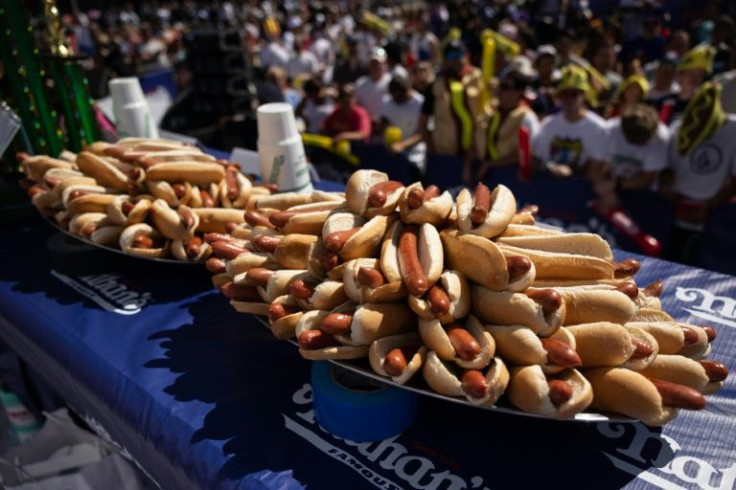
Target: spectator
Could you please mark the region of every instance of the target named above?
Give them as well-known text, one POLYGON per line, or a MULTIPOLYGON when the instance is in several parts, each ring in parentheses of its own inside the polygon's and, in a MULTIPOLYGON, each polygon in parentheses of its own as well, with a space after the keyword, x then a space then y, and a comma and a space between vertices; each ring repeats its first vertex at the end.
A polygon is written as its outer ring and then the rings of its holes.
POLYGON ((653 83, 649 91, 648 97, 648 101, 658 107, 661 100, 679 91, 679 86, 675 80, 676 74, 676 63, 672 58, 666 57, 658 61, 655 70, 653 78, 653 83))
POLYGON ((557 93, 561 106, 561 112, 547 117, 542 123, 537 137, 533 143, 533 153, 535 165, 548 171, 557 176, 564 177, 577 173, 586 173, 592 167, 599 166, 605 157, 606 137, 606 122, 586 107, 585 97, 590 88, 587 78, 587 73, 581 68, 574 66, 567 66, 564 71, 557 93))
POLYGON ((736 113, 736 69, 735 69, 719 75, 713 79, 714 82, 722 85, 721 102, 724 111, 731 114, 736 113))
POLYGON ((384 99, 381 110, 381 125, 384 129, 389 126, 400 128, 402 140, 390 143, 389 149, 395 153, 404 153, 409 161, 413 180, 419 180, 424 173, 426 158, 426 145, 423 140, 419 124, 424 97, 413 90, 407 78, 396 76, 391 79, 388 87, 389 96, 384 99))
POLYGON ((649 83, 643 76, 637 74, 629 76, 621 85, 615 97, 613 105, 606 118, 619 117, 627 108, 645 101, 648 97, 649 89, 649 83))
POLYGON ((483 79, 479 69, 469 64, 464 46, 458 39, 446 43, 443 54, 444 61, 442 71, 435 80, 427 94, 422 110, 422 125, 425 139, 428 143, 430 151, 444 155, 463 156, 463 180, 470 185, 472 178, 472 161, 485 152, 485 128, 487 116, 482 103, 483 79), (429 119, 433 118, 434 125, 430 130, 429 119))
POLYGON ((319 63, 315 55, 307 49, 305 41, 300 38, 296 38, 293 44, 295 54, 290 57, 287 63, 287 74, 289 79, 295 80, 306 75, 316 75, 319 71, 319 63))
POLYGON ((709 215, 713 209, 725 203, 735 192, 734 179, 736 173, 736 116, 724 114, 720 104, 720 86, 707 82, 694 97, 694 101, 679 121, 675 122, 672 128, 673 137, 669 145, 669 166, 673 173, 672 180, 663 182, 663 193, 676 201, 675 221, 668 254, 669 259, 691 264, 697 258, 703 231, 709 215))
POLYGON ((621 60, 626 67, 635 59, 638 59, 642 65, 655 60, 660 59, 664 56, 664 41, 660 32, 661 25, 659 15, 652 13, 646 16, 643 21, 643 33, 632 40, 624 44, 621 53, 621 60))
POLYGON ((332 82, 337 85, 349 83, 353 83, 360 78, 367 74, 367 67, 361 61, 358 48, 358 42, 356 38, 351 36, 347 38, 346 45, 347 51, 346 55, 334 68, 332 76, 332 82))
POLYGON ((440 61, 439 44, 439 40, 435 34, 428 30, 428 23, 424 17, 421 15, 416 24, 416 29, 411 38, 410 50, 413 58, 418 61, 427 61, 433 65, 438 65, 440 61))
POLYGON ((671 57, 672 58, 678 58, 684 55, 690 48, 690 36, 685 30, 674 31, 668 40, 666 48, 666 54, 663 58, 671 57))
POLYGON ((336 145, 342 141, 363 141, 368 142, 371 134, 371 120, 369 115, 365 109, 357 104, 355 100, 355 88, 353 84, 346 84, 338 88, 337 105, 331 114, 324 120, 322 133, 334 138, 334 144, 336 145))
POLYGON ((386 71, 386 54, 384 48, 377 48, 374 52, 370 60, 368 67, 368 75, 360 78, 355 85, 355 96, 358 104, 365 108, 370 116, 373 123, 377 123, 380 119, 380 112, 383 99, 388 92, 388 85, 391 77, 386 71))
POLYGON ((595 51, 591 61, 593 67, 605 78, 609 85, 609 89, 601 97, 602 101, 610 101, 613 95, 617 93, 619 86, 623 80, 620 74, 616 70, 616 53, 615 46, 610 43, 602 43, 595 51))
POLYGON ((435 78, 435 73, 430 64, 425 61, 420 61, 413 66, 412 71, 412 86, 414 90, 425 98, 435 78))
POLYGON ((560 72, 555 69, 556 59, 556 51, 554 47, 550 45, 544 45, 538 49, 534 65, 537 74, 535 79, 532 81, 531 86, 535 96, 532 107, 536 113, 543 117, 553 112, 556 104, 554 98, 554 86, 559 80, 560 72))
POLYGON ((658 113, 651 107, 643 104, 635 104, 624 109, 622 116, 609 122, 608 145, 605 164, 592 173, 595 190, 604 205, 611 208, 620 206, 617 190, 638 190, 651 189, 659 174, 667 166, 667 147, 669 139, 669 131, 666 125, 658 121, 658 113))
POLYGON ((289 59, 288 51, 280 44, 279 36, 274 35, 269 37, 267 43, 262 48, 260 52, 260 65, 264 70, 271 66, 277 66, 286 70, 289 59))
POLYGON ((492 167, 517 164, 519 155, 518 140, 517 136, 520 128, 524 127, 528 129, 530 136, 530 140, 534 141, 539 129, 539 120, 528 104, 528 99, 526 95, 528 87, 528 78, 519 71, 511 71, 502 78, 498 87, 498 105, 489 122, 489 129, 487 139, 488 148, 487 157, 477 173, 477 180, 482 180, 488 170, 492 167))
POLYGON ((729 70, 731 62, 731 44, 733 41, 734 22, 732 18, 726 14, 716 19, 709 44, 715 51, 713 63, 713 74, 719 74, 729 70))
POLYGON ((302 118, 306 124, 306 132, 311 133, 317 133, 325 120, 334 110, 334 105, 333 98, 328 94, 328 90, 324 87, 320 79, 315 77, 305 80, 303 85, 304 97, 295 111, 296 115, 302 118))
POLYGON ((283 100, 294 108, 298 106, 301 101, 301 96, 297 91, 290 87, 288 81, 285 69, 282 68, 276 65, 273 65, 268 68, 266 75, 266 82, 277 87, 283 97, 283 100))
POLYGON ((398 42, 389 42, 384 48, 386 54, 387 66, 387 70, 391 78, 392 77, 401 77, 406 79, 410 78, 408 72, 403 65, 404 49, 402 45, 398 42))
POLYGON ((671 115, 665 123, 671 124, 678 119, 682 115, 690 101, 707 77, 712 71, 714 49, 709 46, 701 46, 688 51, 681 59, 677 68, 677 80, 680 88, 678 92, 667 97, 661 98, 657 108, 661 111, 664 105, 668 104, 672 106, 671 115))

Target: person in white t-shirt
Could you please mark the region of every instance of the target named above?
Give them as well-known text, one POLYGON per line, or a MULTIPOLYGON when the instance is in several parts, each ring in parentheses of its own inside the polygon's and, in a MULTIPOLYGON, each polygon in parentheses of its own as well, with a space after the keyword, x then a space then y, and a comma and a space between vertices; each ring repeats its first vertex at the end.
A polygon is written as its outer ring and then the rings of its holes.
POLYGON ((693 264, 698 256, 702 233, 712 210, 724 204, 736 194, 736 115, 724 114, 720 102, 721 86, 708 82, 696 94, 681 119, 675 122, 672 127, 673 136, 668 147, 669 168, 672 172, 671 179, 663 179, 662 191, 665 196, 675 200, 675 219, 667 255, 668 259, 693 264))
POLYGON ((606 142, 606 123, 601 117, 587 109, 585 98, 589 88, 586 71, 576 66, 569 66, 564 69, 563 76, 557 91, 562 110, 558 113, 548 116, 542 123, 538 134, 533 143, 533 154, 535 167, 545 169, 554 175, 566 178, 574 173, 587 174, 590 169, 600 165, 605 156, 606 142))
POLYGON ((642 104, 635 104, 625 108, 621 116, 609 121, 607 148, 604 164, 591 174, 595 190, 604 205, 610 208, 620 206, 617 190, 643 190, 652 188, 660 173, 667 165, 667 147, 670 135, 668 127, 659 121, 657 112, 650 106, 642 104))
POLYGON ((307 49, 303 39, 297 37, 293 43, 294 55, 289 58, 286 69, 289 79, 294 80, 301 76, 308 75, 313 75, 319 72, 319 62, 317 58, 312 52, 307 49))
POLYGON ((273 36, 261 50, 260 55, 260 63, 262 68, 266 69, 271 66, 277 66, 286 70, 289 59, 288 51, 280 44, 279 38, 273 36))
POLYGON ((355 94, 356 100, 359 105, 366 109, 373 123, 376 124, 380 121, 380 113, 383 99, 388 93, 388 87, 391 77, 386 71, 386 56, 385 51, 381 48, 377 48, 374 52, 370 60, 368 67, 368 75, 360 78, 356 83, 355 94))
POLYGON ((401 140, 389 143, 389 150, 395 153, 404 153, 411 165, 413 180, 419 180, 424 172, 426 160, 426 146, 422 139, 422 134, 420 126, 421 109, 424 102, 424 97, 413 90, 407 77, 393 77, 388 86, 389 95, 384 98, 380 112, 381 128, 384 129, 389 126, 395 126, 401 130, 401 140))

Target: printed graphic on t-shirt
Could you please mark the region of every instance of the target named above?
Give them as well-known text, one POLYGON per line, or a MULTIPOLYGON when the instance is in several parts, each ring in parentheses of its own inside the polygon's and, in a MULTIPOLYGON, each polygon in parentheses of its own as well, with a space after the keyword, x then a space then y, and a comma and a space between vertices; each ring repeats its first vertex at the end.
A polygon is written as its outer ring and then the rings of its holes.
POLYGON ((611 162, 616 170, 616 174, 618 177, 626 179, 631 178, 643 170, 644 162, 639 158, 630 155, 613 153, 611 156, 611 162))
POLYGON ((692 151, 689 162, 693 172, 699 175, 706 175, 714 172, 720 167, 722 160, 722 151, 717 145, 707 143, 706 144, 702 144, 692 151))
POLYGON ((558 163, 573 166, 580 164, 579 160, 583 150, 582 141, 579 139, 573 139, 554 137, 550 144, 550 152, 551 160, 558 163))

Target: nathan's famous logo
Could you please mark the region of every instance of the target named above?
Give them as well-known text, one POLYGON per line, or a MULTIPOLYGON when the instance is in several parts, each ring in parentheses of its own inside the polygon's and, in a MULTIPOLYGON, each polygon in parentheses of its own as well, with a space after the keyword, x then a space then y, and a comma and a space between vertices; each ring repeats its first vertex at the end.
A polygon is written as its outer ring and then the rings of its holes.
POLYGON ((583 148, 581 139, 572 139, 555 137, 550 144, 550 150, 551 160, 557 163, 570 165, 574 166, 578 164, 583 148))
POLYGON ((142 293, 129 289, 121 280, 121 276, 113 274, 98 274, 82 276, 73 278, 52 269, 51 274, 58 279, 72 288, 79 293, 88 298, 104 309, 108 311, 123 315, 133 315, 139 313, 142 309, 151 299, 151 293, 142 293))
POLYGON ((407 487, 430 490, 461 490, 466 489, 489 490, 481 476, 475 476, 467 480, 445 469, 441 471, 430 459, 412 454, 407 447, 396 441, 398 436, 375 442, 355 442, 340 438, 324 431, 316 421, 314 412, 311 407, 313 400, 311 385, 305 384, 292 395, 292 401, 298 405, 304 406, 305 410, 295 413, 293 418, 283 414, 285 428, 295 433, 324 453, 349 467, 374 487, 387 490, 399 490, 407 487))
POLYGON ((656 487, 668 490, 698 487, 705 490, 726 490, 733 489, 736 482, 736 461, 721 470, 702 459, 682 453, 680 444, 672 438, 639 423, 604 423, 598 423, 596 428, 600 434, 619 443, 615 450, 603 453, 616 468, 632 475, 656 487))
POLYGON ((736 299, 723 296, 717 296, 707 290, 696 288, 691 288, 677 287, 676 292, 676 298, 683 302, 692 303, 689 308, 682 308, 687 312, 696 317, 736 328, 736 299))

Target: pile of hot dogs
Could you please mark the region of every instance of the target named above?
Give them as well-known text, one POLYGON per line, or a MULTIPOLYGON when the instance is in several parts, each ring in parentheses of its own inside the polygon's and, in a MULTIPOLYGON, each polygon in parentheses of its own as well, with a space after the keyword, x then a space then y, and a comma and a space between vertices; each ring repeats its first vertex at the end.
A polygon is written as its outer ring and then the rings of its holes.
POLYGON ((715 329, 678 323, 660 308, 661 281, 641 288, 632 277, 641 265, 633 260, 615 263, 608 244, 595 234, 557 232, 535 225, 532 208, 517 212, 514 195, 502 185, 492 190, 481 184, 472 191, 462 190, 455 203, 449 193, 416 183, 406 187, 377 171, 361 170, 351 176, 345 193, 277 194, 250 200, 243 222, 228 233, 209 233, 204 236, 214 255, 206 261, 214 282, 237 311, 267 316, 273 334, 280 339, 296 338, 300 353, 307 359, 351 359, 367 357, 374 371, 401 384, 420 376, 431 389, 448 396, 465 398, 474 405, 494 406, 501 397, 522 411, 554 418, 570 418, 589 408, 600 412, 621 414, 658 426, 673 418, 677 409, 703 409, 704 396, 720 388, 729 372, 724 364, 707 359, 715 329))
POLYGON ((254 185, 240 171, 238 166, 203 153, 197 148, 177 141, 127 138, 114 144, 94 143, 78 154, 65 152, 59 157, 19 155, 25 176, 24 184, 33 203, 40 212, 70 232, 100 245, 120 249, 126 253, 149 258, 163 258, 171 256, 181 261, 202 261, 211 255, 211 247, 203 239, 203 234, 209 232, 226 232, 228 228, 243 222, 243 209, 258 196, 271 194, 271 187, 254 185))

